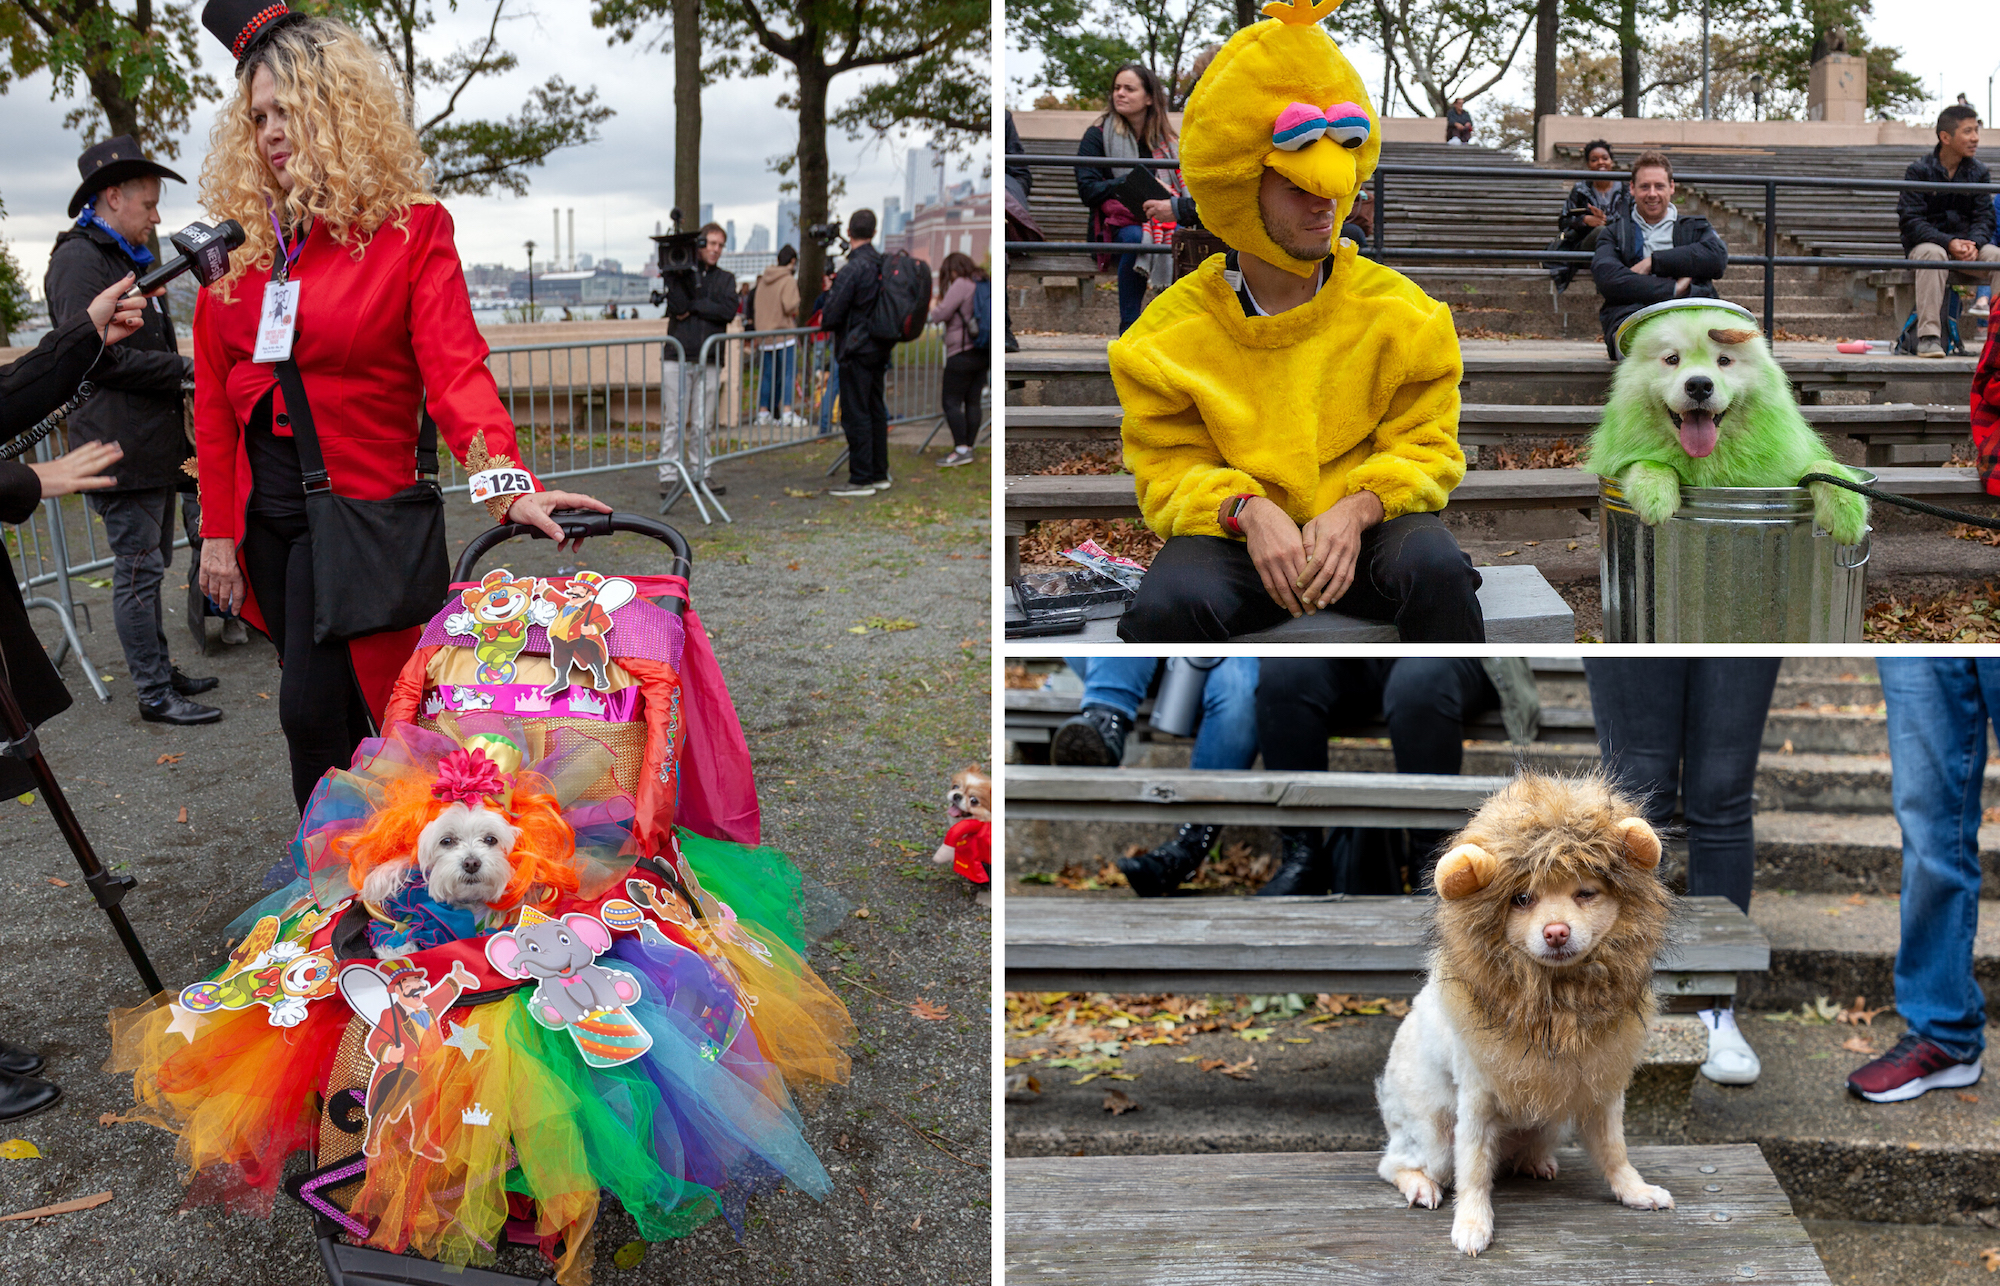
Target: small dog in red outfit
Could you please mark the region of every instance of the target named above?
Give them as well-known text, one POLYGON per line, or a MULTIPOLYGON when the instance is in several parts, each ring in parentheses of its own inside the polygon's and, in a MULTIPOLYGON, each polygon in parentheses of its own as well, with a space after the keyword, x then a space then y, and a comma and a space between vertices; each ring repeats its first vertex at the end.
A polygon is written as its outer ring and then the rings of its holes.
POLYGON ((932 860, 941 865, 948 864, 976 888, 975 902, 981 906, 991 906, 991 883, 990 878, 992 781, 981 766, 973 763, 954 775, 947 796, 947 817, 953 822, 932 860))

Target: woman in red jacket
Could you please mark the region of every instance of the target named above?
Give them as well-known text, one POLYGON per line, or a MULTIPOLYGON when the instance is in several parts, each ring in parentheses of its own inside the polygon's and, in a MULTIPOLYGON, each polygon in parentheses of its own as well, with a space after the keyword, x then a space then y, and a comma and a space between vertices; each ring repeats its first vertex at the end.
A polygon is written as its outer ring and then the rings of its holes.
MULTIPOLYGON (((314 644, 314 586, 300 462, 269 347, 257 361, 260 325, 272 292, 297 287, 276 330, 289 333, 334 493, 362 500, 383 500, 412 484, 420 414, 427 406, 453 455, 474 465, 521 463, 512 423, 486 364, 489 349, 475 327, 449 215, 430 193, 427 164, 394 85, 373 50, 350 27, 256 0, 209 0, 202 21, 238 59, 235 103, 219 115, 201 178, 205 208, 240 222, 248 234, 229 277, 200 293, 196 311, 196 430, 203 508, 200 585, 211 598, 263 629, 281 654, 280 719, 289 744, 294 793, 301 808, 327 768, 344 767, 384 710, 393 678, 419 637, 416 629, 314 644)), ((487 501, 493 516, 531 525, 561 539, 548 513, 562 507, 609 508, 588 496, 543 490, 487 501)))

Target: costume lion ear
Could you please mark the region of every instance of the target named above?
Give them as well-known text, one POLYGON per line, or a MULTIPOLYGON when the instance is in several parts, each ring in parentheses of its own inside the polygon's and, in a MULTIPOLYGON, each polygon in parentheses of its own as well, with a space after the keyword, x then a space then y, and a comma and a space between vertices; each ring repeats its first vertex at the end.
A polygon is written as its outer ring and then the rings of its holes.
POLYGON ((1454 848, 1438 861, 1434 874, 1434 886, 1439 896, 1447 900, 1453 900, 1474 894, 1489 884, 1498 868, 1498 860, 1478 845, 1467 843, 1454 848))
POLYGON ((1626 853, 1636 867, 1643 870, 1650 870, 1657 866, 1662 852, 1661 842, 1653 829, 1644 819, 1629 816, 1618 823, 1618 829, 1623 833, 1623 845, 1626 853))

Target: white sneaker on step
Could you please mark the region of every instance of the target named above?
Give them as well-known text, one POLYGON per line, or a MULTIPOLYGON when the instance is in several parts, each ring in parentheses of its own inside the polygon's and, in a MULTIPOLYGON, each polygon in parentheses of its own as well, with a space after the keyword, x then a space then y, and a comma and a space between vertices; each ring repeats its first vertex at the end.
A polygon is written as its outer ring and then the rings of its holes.
POLYGON ((1723 1009, 1700 1010, 1699 1015, 1708 1031, 1708 1058, 1700 1067, 1701 1074, 1716 1084, 1733 1085, 1749 1085, 1757 1080, 1761 1072, 1761 1062, 1737 1026, 1733 1010, 1723 1009))

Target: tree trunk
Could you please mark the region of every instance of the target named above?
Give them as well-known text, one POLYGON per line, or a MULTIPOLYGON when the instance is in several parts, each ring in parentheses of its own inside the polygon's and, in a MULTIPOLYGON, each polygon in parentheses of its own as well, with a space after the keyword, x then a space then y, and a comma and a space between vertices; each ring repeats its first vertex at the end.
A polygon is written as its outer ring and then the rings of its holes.
POLYGON ((1536 49, 1534 87, 1534 110, 1536 143, 1539 139, 1539 119, 1544 116, 1558 114, 1560 110, 1558 92, 1557 62, 1559 39, 1559 0, 1538 0, 1536 19, 1536 49))
POLYGON ((701 0, 673 0, 673 43, 675 68, 674 203, 690 231, 699 221, 699 190, 702 122, 701 111, 701 46, 700 23, 701 0))
POLYGON ((1239 29, 1259 20, 1261 16, 1261 7, 1257 0, 1233 0, 1235 26, 1239 29))
POLYGON ((88 77, 94 97, 106 118, 109 137, 128 135, 140 138, 137 98, 124 95, 122 78, 115 69, 101 68, 90 73, 88 77))
POLYGON ((1621 114, 1627 118, 1637 118, 1640 114, 1640 103, 1642 80, 1639 58, 1639 39, 1636 27, 1636 0, 1620 0, 1618 29, 1621 69, 1621 114))
POLYGON ((801 239, 797 275, 801 297, 807 303, 818 294, 824 260, 822 248, 805 230, 828 219, 829 164, 826 140, 828 87, 831 77, 823 59, 818 29, 815 25, 801 28, 800 41, 805 53, 796 67, 798 83, 798 140, 796 157, 800 208, 801 239))

